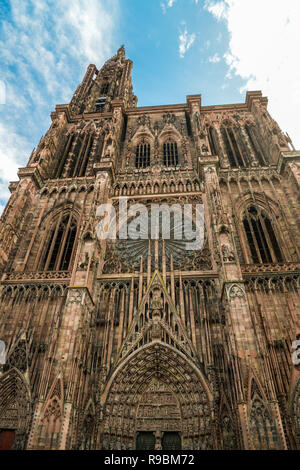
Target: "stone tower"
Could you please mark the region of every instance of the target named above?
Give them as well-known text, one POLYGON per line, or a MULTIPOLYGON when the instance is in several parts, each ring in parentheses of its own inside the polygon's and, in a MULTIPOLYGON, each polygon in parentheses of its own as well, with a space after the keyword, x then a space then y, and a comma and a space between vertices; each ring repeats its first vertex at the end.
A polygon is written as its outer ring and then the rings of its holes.
POLYGON ((0 371, 0 448, 37 449, 300 449, 300 355, 296 348, 300 337, 300 154, 268 113, 267 100, 260 92, 248 92, 245 104, 202 106, 201 95, 188 96, 185 104, 139 107, 132 91, 131 64, 122 48, 99 70, 91 64, 69 104, 57 106, 48 131, 32 154, 26 167, 18 170, 19 181, 10 183, 11 197, 0 220, 0 263, 1 283, 0 336, 2 351, 0 371), (133 206, 203 204, 205 225, 202 249, 186 251, 183 240, 144 237, 129 240, 119 235, 124 223, 119 221, 117 239, 97 237, 99 205, 106 204, 119 216, 120 201, 126 201, 128 210, 133 206))

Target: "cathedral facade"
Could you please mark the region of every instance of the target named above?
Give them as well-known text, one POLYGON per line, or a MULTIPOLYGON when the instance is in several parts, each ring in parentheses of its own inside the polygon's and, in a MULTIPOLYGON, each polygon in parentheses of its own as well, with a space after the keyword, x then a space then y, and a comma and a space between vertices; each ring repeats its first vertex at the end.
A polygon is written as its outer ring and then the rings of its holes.
POLYGON ((186 96, 186 104, 138 107, 131 80, 132 61, 126 59, 124 46, 99 70, 91 64, 69 104, 57 106, 49 130, 32 153, 26 167, 18 169, 19 181, 10 183, 11 197, 0 219, 0 337, 2 347, 0 371, 0 449, 184 449, 189 450, 222 449, 300 449, 300 355, 297 351, 300 335, 300 154, 268 113, 267 100, 260 92, 248 92, 244 104, 201 106, 201 95, 186 96), (185 251, 183 240, 144 237, 134 239, 118 236, 123 222, 119 220, 115 240, 97 236, 99 205, 107 204, 118 216, 121 200, 131 206, 202 204, 204 208, 204 240, 201 249, 185 251))

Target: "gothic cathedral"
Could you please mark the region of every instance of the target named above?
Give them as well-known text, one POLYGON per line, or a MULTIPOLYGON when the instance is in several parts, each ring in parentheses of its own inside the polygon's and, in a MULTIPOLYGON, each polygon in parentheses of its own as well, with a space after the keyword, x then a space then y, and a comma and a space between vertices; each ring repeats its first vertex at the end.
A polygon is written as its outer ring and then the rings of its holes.
POLYGON ((133 94, 131 76, 132 62, 126 58, 124 46, 99 70, 91 64, 69 104, 59 105, 51 115, 52 124, 31 155, 26 167, 18 169, 19 181, 10 183, 11 196, 2 216, 0 226, 0 339, 3 347, 0 369, 0 449, 161 449, 165 450, 300 449, 300 354, 300 259, 300 154, 267 111, 267 99, 259 92, 248 92, 244 104, 201 106, 201 95, 187 96, 185 104, 137 107, 137 97, 133 94), (120 220, 115 240, 97 236, 99 205, 106 204, 118 215, 121 200, 132 206, 203 204, 204 210, 204 241, 201 249, 186 251, 181 240, 144 237, 132 239, 119 236, 120 220))

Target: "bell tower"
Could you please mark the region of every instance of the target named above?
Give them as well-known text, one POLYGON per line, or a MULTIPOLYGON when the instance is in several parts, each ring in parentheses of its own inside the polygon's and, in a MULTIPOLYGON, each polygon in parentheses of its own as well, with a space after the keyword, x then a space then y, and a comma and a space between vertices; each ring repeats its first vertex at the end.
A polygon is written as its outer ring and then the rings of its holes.
POLYGON ((137 104, 137 98, 133 93, 132 89, 131 70, 133 65, 131 60, 126 59, 124 46, 121 46, 115 55, 104 64, 102 68, 98 70, 95 65, 91 64, 88 68, 84 78, 74 94, 70 104, 70 109, 72 114, 76 114, 100 112, 111 112, 111 102, 116 99, 122 100, 125 107, 135 107, 137 104))

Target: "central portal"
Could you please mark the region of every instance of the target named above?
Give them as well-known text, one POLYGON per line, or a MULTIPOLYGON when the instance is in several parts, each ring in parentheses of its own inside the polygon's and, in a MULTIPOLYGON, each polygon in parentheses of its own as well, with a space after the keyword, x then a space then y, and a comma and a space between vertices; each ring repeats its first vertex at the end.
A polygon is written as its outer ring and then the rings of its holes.
POLYGON ((99 444, 103 450, 118 449, 130 450, 135 449, 144 449, 151 450, 168 449, 172 450, 181 449, 212 449, 214 436, 212 429, 210 399, 211 395, 200 370, 196 368, 188 357, 179 351, 172 345, 163 344, 160 340, 156 340, 133 352, 121 362, 107 383, 103 397, 105 401, 103 417, 99 439, 99 444))

